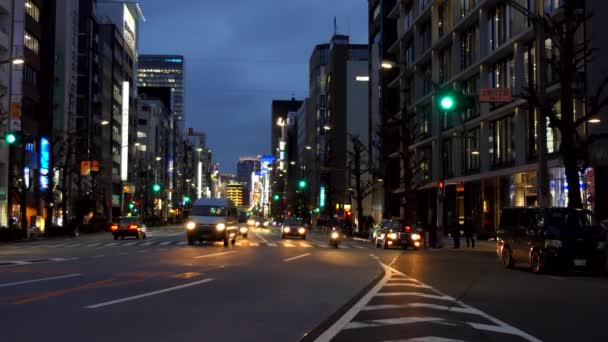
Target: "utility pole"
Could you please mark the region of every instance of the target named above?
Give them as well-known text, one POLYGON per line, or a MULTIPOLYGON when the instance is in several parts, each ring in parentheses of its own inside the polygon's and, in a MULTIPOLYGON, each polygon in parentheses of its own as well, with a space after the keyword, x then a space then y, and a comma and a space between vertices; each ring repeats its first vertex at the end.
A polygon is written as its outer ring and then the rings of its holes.
MULTIPOLYGON (((537 179, 539 206, 544 207, 551 207, 549 187, 549 182, 547 140, 547 118, 544 113, 544 109, 538 111, 539 122, 537 126, 538 148, 538 174, 537 179)), ((546 102, 546 90, 547 78, 545 42, 544 26, 538 20, 534 20, 534 26, 536 37, 536 54, 535 58, 536 68, 536 90, 539 102, 544 105, 546 102)))

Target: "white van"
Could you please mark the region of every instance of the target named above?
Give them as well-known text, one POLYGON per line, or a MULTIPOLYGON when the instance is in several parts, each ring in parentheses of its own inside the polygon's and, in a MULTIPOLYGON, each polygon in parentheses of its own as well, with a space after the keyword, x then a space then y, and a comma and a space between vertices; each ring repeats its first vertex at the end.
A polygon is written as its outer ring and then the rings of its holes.
POLYGON ((231 200, 223 198, 205 198, 195 201, 192 207, 189 218, 185 225, 188 243, 192 246, 196 241, 200 242, 205 241, 224 241, 224 246, 228 246, 229 240, 234 244, 237 236, 238 228, 238 218, 237 207, 231 200))

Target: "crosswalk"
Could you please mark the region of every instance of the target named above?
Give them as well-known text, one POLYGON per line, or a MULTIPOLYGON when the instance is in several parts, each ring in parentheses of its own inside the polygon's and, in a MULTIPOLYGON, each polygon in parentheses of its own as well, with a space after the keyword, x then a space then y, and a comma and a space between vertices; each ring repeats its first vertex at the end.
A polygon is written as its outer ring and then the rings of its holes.
MULTIPOLYGON (((132 247, 192 247, 187 245, 187 242, 180 240, 145 240, 141 241, 115 241, 101 242, 97 241, 88 243, 77 242, 71 243, 41 244, 24 244, 8 246, 3 248, 16 249, 53 249, 92 248, 109 248, 132 247)), ((272 242, 266 241, 262 242, 244 241, 237 241, 234 246, 247 247, 259 247, 282 248, 330 248, 329 245, 320 241, 292 241, 272 242)), ((373 246, 362 246, 355 243, 344 243, 339 246, 339 249, 373 249, 373 246)))

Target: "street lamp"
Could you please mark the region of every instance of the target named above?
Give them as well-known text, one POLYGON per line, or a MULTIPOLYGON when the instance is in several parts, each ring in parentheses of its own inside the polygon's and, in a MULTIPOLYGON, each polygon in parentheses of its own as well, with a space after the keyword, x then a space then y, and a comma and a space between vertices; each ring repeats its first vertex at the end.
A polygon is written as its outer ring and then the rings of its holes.
POLYGON ((0 61, 0 64, 6 64, 10 63, 14 65, 21 65, 25 63, 25 60, 22 58, 24 57, 14 57, 8 60, 0 61))
POLYGON ((311 150, 313 148, 309 145, 308 144, 305 148, 308 150, 311 150))
POLYGON ((98 123, 102 126, 105 126, 109 124, 110 122, 107 120, 102 120, 98 123))
POLYGON ((393 68, 394 66, 394 64, 392 62, 388 61, 384 61, 381 63, 381 67, 384 69, 387 69, 388 70, 393 68))
POLYGON ((323 127, 324 129, 328 131, 331 130, 331 126, 327 124, 326 123, 323 127))

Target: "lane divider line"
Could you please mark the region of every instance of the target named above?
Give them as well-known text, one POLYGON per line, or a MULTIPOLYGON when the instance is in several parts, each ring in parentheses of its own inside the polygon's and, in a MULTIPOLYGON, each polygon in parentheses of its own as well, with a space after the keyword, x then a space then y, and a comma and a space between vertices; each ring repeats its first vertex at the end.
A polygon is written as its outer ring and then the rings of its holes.
POLYGON ((74 273, 76 274, 71 274, 62 276, 43 278, 30 280, 17 282, 12 283, 0 284, 0 287, 6 287, 25 284, 34 283, 52 280, 62 279, 76 277, 81 276, 81 274, 79 273, 74 273))
POLYGON ((198 281, 184 284, 164 289, 150 292, 134 296, 119 299, 101 303, 87 306, 84 308, 89 309, 95 309, 115 304, 123 303, 124 302, 136 300, 142 298, 156 295, 177 290, 194 286, 206 283, 213 281, 212 277, 198 281))
POLYGON ((302 258, 306 257, 307 256, 311 255, 311 253, 307 253, 305 254, 304 254, 289 258, 283 260, 284 262, 288 262, 302 258))
POLYGON ((227 251, 229 252, 224 252, 211 254, 198 256, 197 256, 193 258, 198 259, 202 258, 218 256, 223 255, 234 253, 236 253, 236 251, 227 251))

